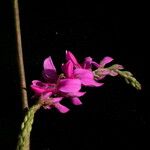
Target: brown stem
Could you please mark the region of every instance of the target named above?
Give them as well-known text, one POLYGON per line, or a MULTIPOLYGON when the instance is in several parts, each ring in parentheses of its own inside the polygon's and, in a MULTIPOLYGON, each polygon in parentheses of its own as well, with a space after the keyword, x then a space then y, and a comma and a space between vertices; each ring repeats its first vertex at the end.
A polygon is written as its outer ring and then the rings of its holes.
POLYGON ((24 69, 23 54, 22 49, 21 34, 20 24, 19 13, 19 9, 18 0, 14 0, 13 7, 14 5, 14 15, 15 23, 16 35, 17 53, 18 65, 19 73, 20 81, 21 91, 22 103, 22 107, 23 109, 28 108, 28 104, 27 95, 26 86, 25 73, 24 69))

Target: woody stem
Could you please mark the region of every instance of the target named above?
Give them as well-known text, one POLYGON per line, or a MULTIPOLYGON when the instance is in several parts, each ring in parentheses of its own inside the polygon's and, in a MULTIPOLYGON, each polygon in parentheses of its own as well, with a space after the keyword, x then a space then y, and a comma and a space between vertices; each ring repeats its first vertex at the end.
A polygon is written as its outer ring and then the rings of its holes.
POLYGON ((13 5, 14 9, 14 17, 15 25, 16 33, 16 37, 17 53, 18 66, 20 81, 21 93, 22 103, 22 107, 23 109, 28 108, 28 102, 27 97, 26 84, 25 73, 24 68, 23 53, 22 46, 21 33, 20 24, 19 11, 19 7, 18 0, 14 0, 13 3, 14 1, 13 5))

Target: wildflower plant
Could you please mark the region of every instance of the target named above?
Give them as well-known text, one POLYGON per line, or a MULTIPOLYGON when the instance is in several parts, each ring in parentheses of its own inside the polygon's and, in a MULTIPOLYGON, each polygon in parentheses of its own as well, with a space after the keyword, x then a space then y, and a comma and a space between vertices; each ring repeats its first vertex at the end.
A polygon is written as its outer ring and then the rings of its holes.
POLYGON ((34 116, 37 111, 41 108, 49 110, 53 109, 57 109, 61 113, 66 113, 70 111, 70 109, 62 104, 62 100, 66 99, 74 105, 82 105, 82 97, 86 94, 86 91, 82 91, 83 87, 99 87, 104 86, 103 79, 108 76, 116 77, 120 76, 124 78, 126 82, 134 87, 138 90, 141 90, 141 84, 136 80, 131 72, 124 70, 123 66, 119 64, 110 64, 114 59, 108 56, 103 58, 100 62, 97 62, 90 57, 86 57, 81 63, 74 55, 71 51, 66 51, 66 62, 60 66, 62 70, 62 74, 58 74, 54 64, 50 56, 46 58, 43 62, 43 69, 42 73, 43 79, 42 81, 38 80, 33 80, 31 84, 31 88, 34 94, 32 98, 36 102, 33 106, 29 108, 28 103, 26 87, 25 76, 22 47, 21 34, 20 24, 18 0, 13 0, 14 11, 14 15, 16 34, 17 57, 18 61, 18 70, 20 79, 20 83, 23 109, 27 109, 24 119, 22 123, 20 133, 18 137, 17 150, 30 150, 30 133, 32 129, 32 125, 34 120, 34 116))
POLYGON ((31 88, 34 94, 33 98, 37 103, 31 107, 28 111, 21 126, 21 130, 18 141, 17 150, 22 150, 29 149, 30 138, 30 134, 32 127, 35 112, 42 107, 42 108, 50 110, 51 109, 57 109, 61 113, 67 113, 70 109, 60 103, 65 99, 69 99, 67 100, 74 105, 82 105, 82 97, 86 94, 86 91, 82 91, 82 87, 99 87, 104 86, 103 80, 106 76, 110 76, 115 77, 120 76, 124 78, 126 82, 134 87, 138 90, 141 90, 141 86, 139 82, 133 77, 133 74, 128 71, 125 71, 123 66, 119 64, 114 64, 110 65, 114 58, 107 56, 102 59, 99 63, 94 61, 91 57, 87 57, 80 63, 78 59, 74 55, 71 51, 66 51, 66 62, 60 66, 62 70, 62 74, 58 74, 54 64, 52 60, 51 56, 46 58, 43 63, 43 69, 42 73, 43 79, 42 81, 38 80, 33 80, 31 84, 31 88))

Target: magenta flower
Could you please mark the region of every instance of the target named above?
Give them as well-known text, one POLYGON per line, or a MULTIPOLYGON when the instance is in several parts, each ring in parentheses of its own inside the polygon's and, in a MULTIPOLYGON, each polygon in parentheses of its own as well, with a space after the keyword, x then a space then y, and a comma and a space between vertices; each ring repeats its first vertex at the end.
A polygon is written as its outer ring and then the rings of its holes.
MULTIPOLYGON (((46 77, 48 83, 50 79, 51 80, 54 81, 55 79, 55 85, 57 93, 62 92, 68 93, 69 92, 78 92, 81 88, 81 81, 79 79, 71 78, 67 76, 64 78, 58 77, 55 67, 52 61, 51 57, 49 57, 45 59, 44 62, 44 69, 43 73, 45 78, 46 77), (52 77, 51 75, 52 73, 52 77)), ((73 69, 68 69, 68 71, 70 71, 73 69)), ((69 72, 68 73, 69 75, 69 72)))
POLYGON ((38 80, 33 80, 32 83, 31 87, 33 91, 34 91, 37 96, 43 95, 49 93, 54 93, 56 89, 56 84, 44 83, 38 80))
POLYGON ((43 65, 44 68, 43 72, 43 76, 46 81, 46 83, 44 83, 38 80, 33 80, 32 83, 31 87, 33 91, 34 91, 36 96, 40 96, 40 97, 43 101, 45 106, 43 107, 47 109, 52 107, 56 107, 60 112, 64 113, 68 111, 69 109, 57 102, 60 101, 64 97, 70 97, 72 101, 73 104, 77 105, 81 104, 80 100, 77 98, 85 94, 85 92, 79 92, 79 91, 81 88, 81 82, 79 79, 71 78, 62 78, 57 75, 56 69, 51 58, 52 57, 49 57, 45 59, 43 65))
POLYGON ((53 98, 49 96, 52 96, 55 92, 56 94, 56 85, 54 84, 44 83, 40 81, 36 80, 33 80, 32 83, 31 87, 33 91, 34 91, 36 96, 40 96, 40 102, 44 105, 42 106, 46 109, 49 109, 53 107, 57 108, 61 113, 65 113, 69 111, 69 109, 61 104, 60 105, 60 101, 64 98, 62 97, 55 97, 53 98))
POLYGON ((92 60, 91 57, 87 57, 84 62, 83 67, 80 65, 75 57, 70 51, 66 51, 66 58, 68 62, 63 66, 64 70, 63 68, 65 74, 67 77, 76 78, 81 80, 82 85, 87 86, 94 87, 98 87, 103 85, 103 83, 99 83, 94 80, 94 75, 92 71, 93 70, 88 70, 90 69, 91 61, 92 60), (73 69, 74 68, 76 69, 73 69))
MULTIPOLYGON (((66 62, 68 63, 62 65, 62 68, 65 75, 67 79, 68 80, 76 82, 79 81, 77 82, 81 84, 82 83, 80 79, 74 77, 74 73, 73 64, 71 61, 66 62)), ((83 96, 85 93, 86 92, 82 92, 78 91, 81 89, 75 90, 75 89, 72 91, 66 91, 68 92, 63 91, 64 96, 70 98, 72 102, 74 105, 78 105, 82 104, 82 103, 79 98, 79 97, 83 96)))
MULTIPOLYGON (((75 68, 80 69, 78 70, 77 71, 77 75, 80 79, 81 80, 83 85, 88 86, 98 86, 96 83, 97 83, 94 79, 94 75, 97 75, 95 76, 96 80, 98 80, 102 79, 108 75, 112 76, 116 76, 119 74, 114 70, 120 70, 125 68, 122 65, 116 64, 110 67, 105 68, 105 66, 109 63, 113 61, 113 58, 108 56, 104 57, 102 61, 100 61, 99 65, 97 62, 93 61, 91 57, 86 57, 82 65, 80 65, 76 58, 70 51, 66 51, 66 59, 71 61, 74 64, 75 68), (99 69, 95 72, 97 73, 93 75, 92 68, 94 66, 99 69), (89 78, 91 82, 91 84, 90 85, 89 78), (95 85, 94 82, 96 82, 95 85), (92 83, 93 82, 93 85, 92 83)), ((98 83, 100 84, 99 86, 101 86, 104 84, 102 83, 98 83)))
POLYGON ((71 61, 75 67, 76 68, 80 68, 85 69, 92 70, 92 64, 94 63, 91 57, 87 57, 85 58, 83 63, 80 65, 76 58, 73 54, 74 53, 70 53, 72 52, 66 50, 66 59, 67 61, 71 61))

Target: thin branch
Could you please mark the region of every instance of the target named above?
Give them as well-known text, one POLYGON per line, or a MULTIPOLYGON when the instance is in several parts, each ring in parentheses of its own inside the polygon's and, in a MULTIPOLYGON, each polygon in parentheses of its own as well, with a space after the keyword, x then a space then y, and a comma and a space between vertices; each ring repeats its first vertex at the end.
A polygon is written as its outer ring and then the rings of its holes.
POLYGON ((28 108, 28 102, 27 95, 26 86, 25 73, 24 69, 23 54, 22 48, 21 35, 20 22, 19 13, 19 9, 18 0, 14 0, 13 7, 14 5, 14 17, 15 21, 16 35, 17 52, 18 66, 19 71, 20 83, 21 89, 22 105, 23 109, 28 108))

